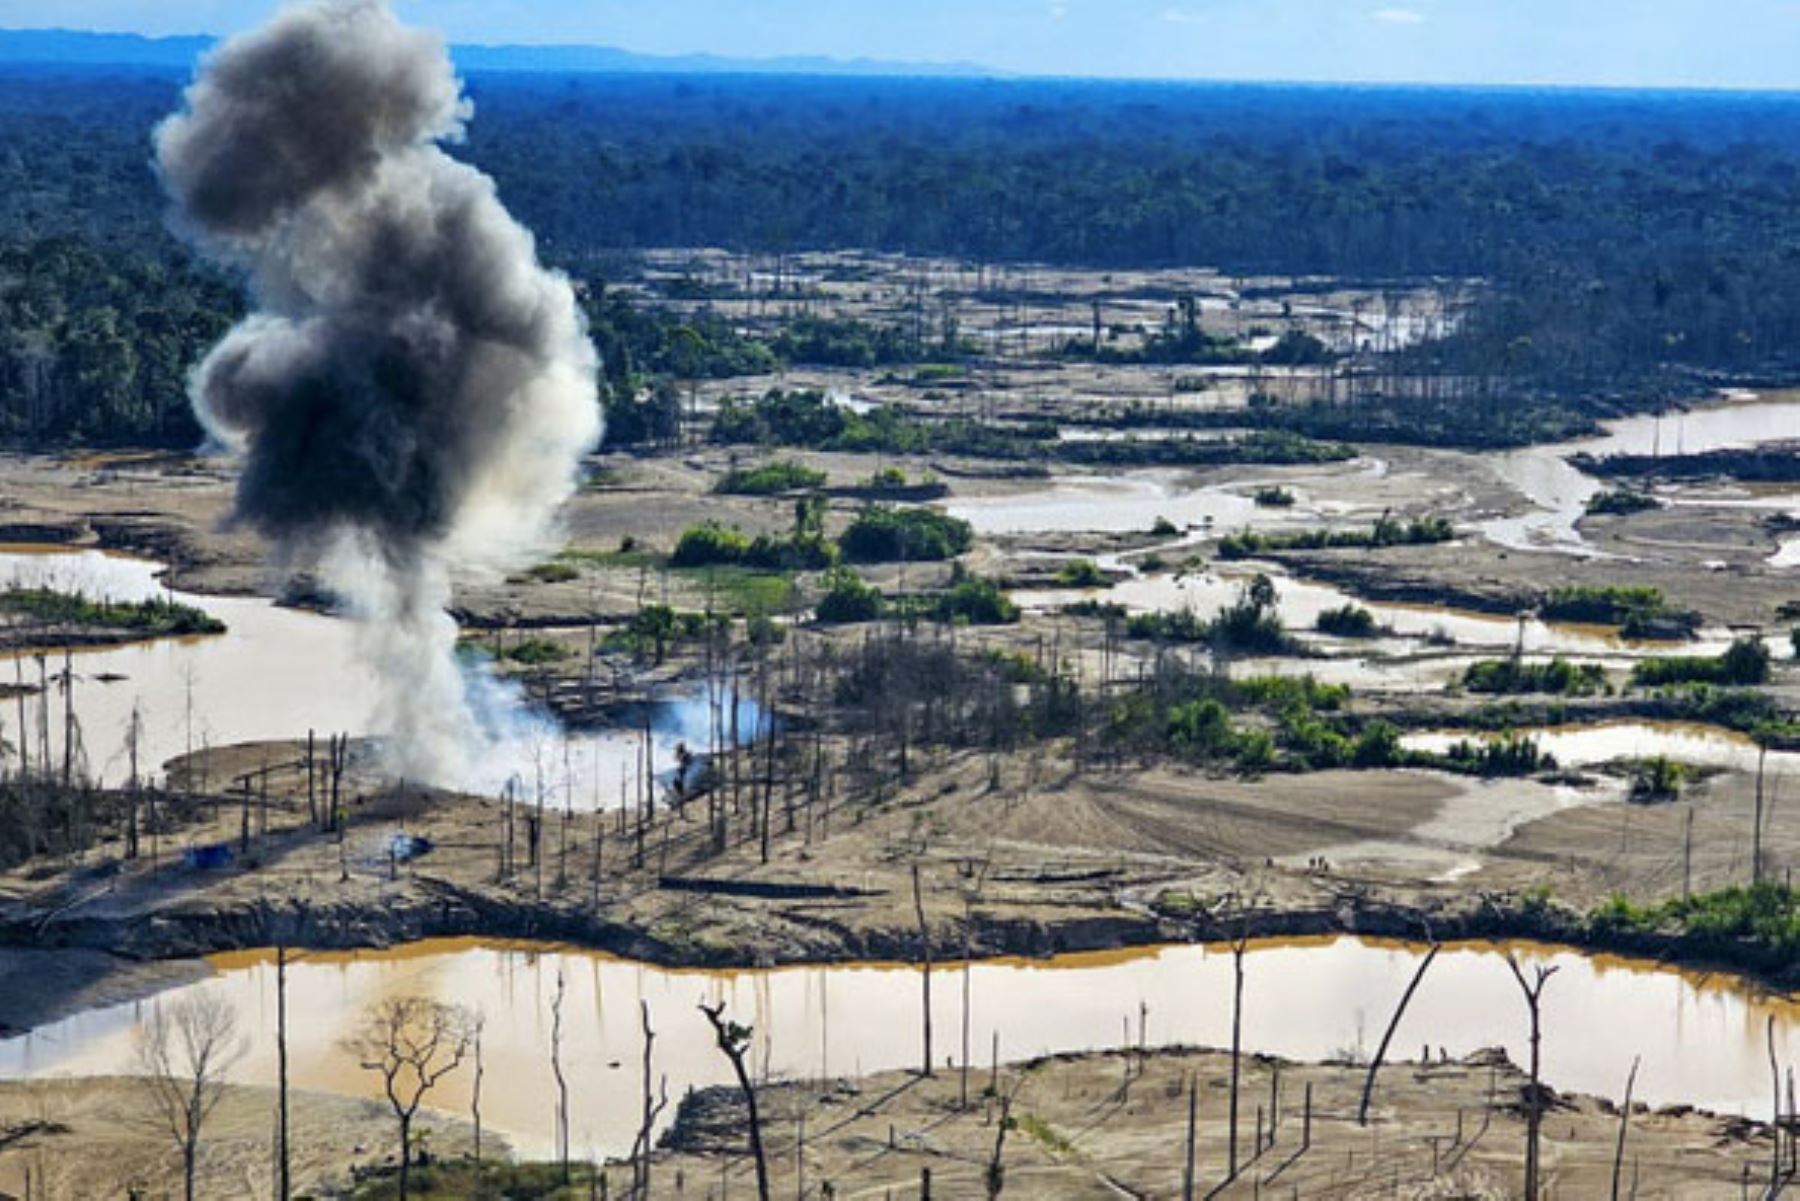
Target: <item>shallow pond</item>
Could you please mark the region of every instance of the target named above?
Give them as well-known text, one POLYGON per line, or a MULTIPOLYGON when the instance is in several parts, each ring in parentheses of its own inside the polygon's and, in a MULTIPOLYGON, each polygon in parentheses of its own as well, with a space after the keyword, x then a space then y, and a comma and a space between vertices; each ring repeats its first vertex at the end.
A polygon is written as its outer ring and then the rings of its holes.
MULTIPOLYGON (((919 972, 912 967, 863 965, 728 972, 671 971, 584 951, 440 941, 387 952, 304 956, 289 968, 292 1081, 296 1087, 374 1096, 373 1082, 339 1047, 367 1004, 414 993, 472 1007, 485 1018, 483 1116, 527 1153, 548 1154, 555 1120, 549 1049, 552 998, 559 973, 566 984, 564 1063, 571 1081, 573 1149, 620 1153, 631 1143, 641 1082, 640 1002, 650 1007, 657 1077, 666 1075, 672 1104, 691 1086, 725 1083, 729 1076, 696 1003, 724 1000, 735 1018, 755 1026, 754 1064, 759 1076, 814 1078, 912 1066, 919 1059, 919 972)), ((1789 1063, 1800 1046, 1792 1001, 1762 997, 1734 980, 1526 944, 1518 955, 1559 967, 1544 998, 1544 1076, 1558 1088, 1617 1095, 1634 1055, 1644 1056, 1636 1096, 1655 1104, 1682 1100, 1730 1112, 1765 1113, 1768 1085, 1764 1022, 1775 1016, 1777 1052, 1789 1063)), ((970 975, 972 1060, 985 1066, 996 1029, 1005 1061, 1052 1051, 1110 1048, 1137 1038, 1140 1005, 1147 1007, 1147 1043, 1227 1045, 1230 1031, 1231 955, 1221 947, 1177 946, 1138 951, 976 964, 970 975)), ((1372 1050, 1422 951, 1406 944, 1340 938, 1259 942, 1246 957, 1244 1041, 1247 1048, 1304 1060, 1372 1050)), ((148 1008, 200 990, 227 998, 251 1046, 234 1075, 245 1082, 273 1082, 274 972, 271 954, 219 956, 215 978, 143 1002, 98 1009, 0 1045, 0 1077, 131 1072, 134 1028, 148 1008)), ((1486 944, 1448 947, 1429 972, 1396 1035, 1391 1058, 1416 1059, 1422 1044, 1457 1055, 1500 1044, 1524 1062, 1526 1010, 1502 956, 1486 944)), ((936 1057, 959 1056, 960 968, 954 964, 934 972, 936 1057)), ((431 1098, 441 1109, 466 1112, 469 1072, 464 1069, 431 1098)))
MULTIPOLYGON (((1758 767, 1759 748, 1749 737, 1725 728, 1695 723, 1623 720, 1570 726, 1520 727, 1515 733, 1536 739, 1541 750, 1554 756, 1560 766, 1588 767, 1623 759, 1635 760, 1661 755, 1689 764, 1754 772, 1758 767)), ((1402 743, 1410 749, 1442 752, 1458 741, 1477 741, 1493 735, 1467 731, 1427 731, 1405 735, 1402 743)), ((1770 751, 1764 765, 1769 777, 1776 780, 1800 772, 1800 752, 1770 751)))
POLYGON ((1487 458, 1499 478, 1519 492, 1532 507, 1524 513, 1481 523, 1482 534, 1498 544, 1519 549, 1550 549, 1585 555, 1596 554, 1575 529, 1589 499, 1605 485, 1571 466, 1567 458, 1581 452, 1597 456, 1686 454, 1745 447, 1794 438, 1800 429, 1800 402, 1789 392, 1762 397, 1745 395, 1683 413, 1634 417, 1608 423, 1603 435, 1562 444, 1532 447, 1487 458))
MULTIPOLYGON (((216 616, 229 627, 225 635, 146 642, 77 652, 73 661, 79 736, 92 776, 117 784, 129 776, 128 732, 134 707, 142 711, 139 769, 147 773, 191 748, 304 738, 308 730, 378 736, 384 727, 373 676, 362 660, 352 622, 254 599, 187 595, 163 588, 156 562, 95 551, 16 547, 0 548, 0 587, 48 587, 118 600, 136 600, 167 594, 216 616)), ((551 794, 581 809, 617 804, 623 778, 631 791, 639 774, 639 739, 635 732, 612 730, 570 732, 566 739, 553 722, 513 710, 503 732, 463 786, 473 791, 498 792, 515 775, 527 789, 535 789, 540 770, 551 794)), ((672 764, 678 743, 702 750, 709 742, 711 715, 703 699, 687 695, 654 707, 652 721, 658 773, 672 764)), ((37 683, 37 663, 16 659, 11 665, 0 659, 0 680, 37 683)), ((61 756, 60 695, 54 697, 51 727, 53 754, 61 756)), ((0 725, 10 732, 18 725, 16 704, 0 705, 0 725)), ((748 705, 740 711, 740 734, 755 729, 756 710, 748 705)), ((27 721, 35 732, 39 719, 34 701, 27 704, 27 721)), ((478 683, 492 692, 484 667, 474 665, 478 683)), ((60 671, 60 655, 48 667, 60 671)))

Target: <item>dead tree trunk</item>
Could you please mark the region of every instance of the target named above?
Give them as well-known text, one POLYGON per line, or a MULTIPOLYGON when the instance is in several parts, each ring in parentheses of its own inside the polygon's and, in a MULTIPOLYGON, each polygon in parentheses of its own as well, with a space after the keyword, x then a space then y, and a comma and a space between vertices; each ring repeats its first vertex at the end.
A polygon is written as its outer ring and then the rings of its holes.
POLYGON ((1529 1053, 1529 1078, 1526 1108, 1527 1127, 1524 1190, 1524 1201, 1539 1201, 1539 1142, 1543 1105, 1540 1077, 1541 1049, 1541 998, 1548 981, 1558 969, 1554 966, 1534 965, 1532 979, 1528 981, 1515 956, 1509 953, 1506 960, 1522 992, 1528 1009, 1530 1022, 1529 1053))
POLYGON ((291 1194, 290 1142, 290 1117, 288 1087, 288 1068, 286 987, 287 947, 280 944, 277 948, 277 1036, 278 1070, 277 1189, 278 1201, 287 1201, 291 1194))
POLYGON ((1228 1125, 1228 1166, 1227 1179, 1236 1179, 1239 1171, 1238 1143, 1239 1103, 1241 1076, 1241 1029, 1244 970, 1243 962, 1248 940, 1246 931, 1233 941, 1232 948, 1234 974, 1228 1125))
POLYGON ((915 911, 920 937, 922 968, 922 1076, 929 1078, 933 1076, 931 987, 931 955, 930 934, 923 905, 920 872, 917 862, 912 865, 912 888, 915 911))
POLYGON ((723 1002, 710 1007, 703 1003, 698 1006, 714 1029, 718 1047, 731 1064, 747 1106, 751 1149, 756 1172, 759 1201, 769 1201, 771 1194, 765 1152, 761 1134, 757 1097, 746 1063, 751 1033, 751 1028, 723 1019, 724 1006, 723 1002))
POLYGON ((1413 996, 1440 949, 1438 944, 1434 941, 1402 995, 1371 1061, 1367 1071, 1359 1105, 1357 1121, 1359 1125, 1366 1125, 1368 1112, 1377 1075, 1393 1037, 1413 996))
POLYGON ((1640 1057, 1634 1057, 1620 1109, 1619 1125, 1612 1168, 1610 1196, 1612 1201, 1619 1201, 1623 1160, 1636 1076, 1639 1068, 1640 1057))

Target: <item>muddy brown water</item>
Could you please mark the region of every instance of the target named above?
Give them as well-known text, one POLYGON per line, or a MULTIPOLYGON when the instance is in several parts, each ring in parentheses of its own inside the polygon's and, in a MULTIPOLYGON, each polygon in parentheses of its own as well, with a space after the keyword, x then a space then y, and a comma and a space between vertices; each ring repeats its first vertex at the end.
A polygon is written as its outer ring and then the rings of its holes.
MULTIPOLYGON (((647 1004, 655 1033, 653 1074, 675 1100, 691 1087, 727 1083, 728 1069, 696 1004, 721 1001, 754 1031, 754 1067, 759 1078, 826 1078, 911 1066, 921 1059, 920 974, 915 967, 872 964, 720 972, 664 969, 591 952, 546 946, 446 940, 379 952, 303 955, 289 966, 290 1056, 295 1087, 375 1097, 375 1083, 340 1046, 367 1005, 386 997, 423 995, 469 1007, 484 1018, 483 1119, 529 1154, 549 1154, 556 1120, 550 1059, 551 1003, 559 974, 565 982, 563 1063, 570 1081, 575 1152, 624 1152, 635 1133, 642 1082, 640 1004, 647 1004)), ((1788 1064, 1800 1048, 1800 1008, 1790 998, 1762 996, 1742 981, 1533 944, 1515 944, 1520 960, 1558 968, 1545 995, 1544 1077, 1557 1088, 1617 1096, 1634 1055, 1644 1056, 1635 1095, 1654 1104, 1683 1101, 1731 1113, 1766 1114, 1769 1094, 1765 1021, 1775 1018, 1777 1054, 1788 1064)), ((1186 945, 1035 960, 976 963, 970 973, 972 1060, 985 1068, 997 1030, 1002 1060, 1136 1043, 1141 1019, 1148 1046, 1229 1044, 1232 958, 1224 947, 1186 945)), ((1423 951, 1409 944, 1341 937, 1257 942, 1246 957, 1244 1040, 1248 1049, 1306 1060, 1371 1052, 1423 951)), ((0 1078, 133 1072, 135 1031, 149 1010, 204 991, 224 998, 237 1015, 249 1050, 233 1071, 241 1082, 273 1082, 275 1000, 272 952, 217 956, 213 978, 142 1001, 87 1012, 0 1045, 0 1078)), ((1457 1055, 1496 1045, 1525 1061, 1526 1011, 1499 948, 1484 943, 1448 946, 1430 970, 1395 1037, 1390 1059, 1416 1061, 1423 1046, 1457 1055)), ((938 1063, 960 1058, 960 965, 940 965, 933 977, 934 1051, 938 1063)), ((466 1112, 471 1075, 465 1068, 431 1098, 440 1110, 466 1112)))
MULTIPOLYGON (((116 785, 130 774, 128 735, 134 709, 142 713, 137 761, 147 775, 186 751, 256 742, 304 739, 308 730, 378 737, 388 726, 372 671, 362 658, 353 622, 252 598, 225 598, 181 593, 163 587, 159 563, 98 550, 0 545, 0 588, 45 587, 123 602, 166 596, 207 611, 228 626, 224 635, 165 639, 76 652, 73 661, 79 745, 91 778, 116 785)), ((532 796, 541 778, 550 802, 588 810, 617 804, 621 794, 631 795, 641 769, 636 731, 604 730, 564 733, 551 721, 509 701, 510 693, 477 663, 468 668, 496 725, 495 742, 461 786, 475 792, 495 793, 514 778, 532 796)), ((664 774, 681 743, 700 751, 710 742, 711 713, 701 697, 683 695, 653 707, 656 772, 664 774)), ((0 657, 0 680, 38 683, 38 665, 28 657, 0 657)), ((54 760, 62 757, 61 694, 53 691, 49 730, 54 760)), ((17 704, 0 705, 0 736, 13 743, 19 721, 17 704)), ((740 714, 740 735, 754 732, 758 710, 747 704, 740 714)), ((35 740, 42 716, 35 702, 26 703, 26 725, 35 740)), ((60 654, 46 665, 53 677, 61 669, 60 654)))

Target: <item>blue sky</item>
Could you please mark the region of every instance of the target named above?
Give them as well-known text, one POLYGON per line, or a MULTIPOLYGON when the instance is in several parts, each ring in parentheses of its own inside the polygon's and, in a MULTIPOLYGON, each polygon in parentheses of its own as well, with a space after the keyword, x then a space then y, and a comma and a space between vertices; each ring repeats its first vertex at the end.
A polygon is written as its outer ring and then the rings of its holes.
MULTIPOLYGON (((461 42, 585 42, 662 55, 698 52, 754 57, 800 54, 910 61, 966 61, 1017 73, 1121 77, 1800 88, 1800 0, 395 0, 408 19, 437 26, 461 42)), ((270 0, 0 0, 0 27, 58 26, 153 33, 229 32, 253 23, 277 6, 270 0)))

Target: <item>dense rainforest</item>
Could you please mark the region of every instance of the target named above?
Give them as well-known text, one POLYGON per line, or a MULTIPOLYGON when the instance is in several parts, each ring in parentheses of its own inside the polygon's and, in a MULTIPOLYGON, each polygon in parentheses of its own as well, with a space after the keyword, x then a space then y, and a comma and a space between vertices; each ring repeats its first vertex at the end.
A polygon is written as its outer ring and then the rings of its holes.
MULTIPOLYGON (((1489 282, 1475 311, 1449 342, 1409 352, 1405 369, 1450 378, 1502 378, 1513 395, 1550 394, 1606 405, 1694 373, 1792 374, 1800 317, 1800 98, 1777 95, 741 77, 476 75, 469 83, 479 114, 458 153, 495 175, 511 208, 538 233, 544 254, 583 281, 623 427, 663 437, 677 396, 648 382, 755 371, 820 340, 803 329, 774 346, 741 341, 728 328, 636 312, 601 282, 621 253, 652 246, 705 245, 774 252, 847 246, 948 255, 979 263, 1034 261, 1103 266, 1208 265, 1236 273, 1332 274, 1366 280, 1479 277, 1489 282)), ((234 283, 194 261, 166 230, 148 148, 149 131, 177 102, 181 76, 149 69, 18 68, 0 71, 0 435, 15 440, 190 440, 195 433, 180 394, 182 372, 243 304, 234 283)))

